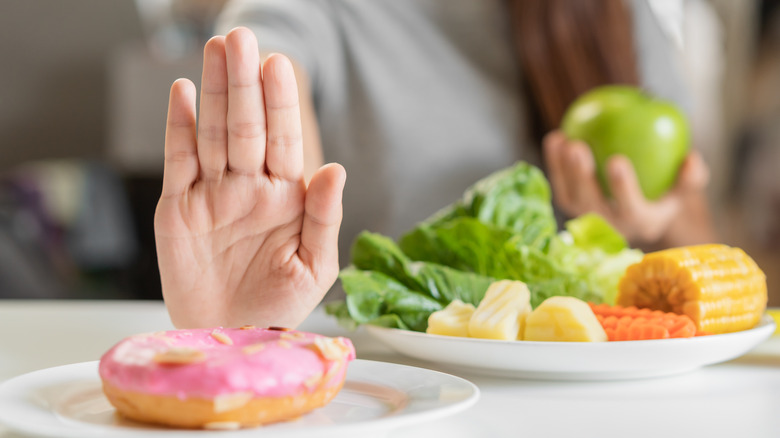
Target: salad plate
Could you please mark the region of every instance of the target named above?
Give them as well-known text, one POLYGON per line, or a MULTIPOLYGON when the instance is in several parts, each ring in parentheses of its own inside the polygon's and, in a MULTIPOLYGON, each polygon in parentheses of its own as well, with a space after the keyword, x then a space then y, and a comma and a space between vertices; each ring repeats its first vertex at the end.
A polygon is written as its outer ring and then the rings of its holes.
POLYGON ((138 423, 121 418, 103 395, 97 369, 99 362, 85 362, 37 371, 11 379, 0 385, 0 423, 16 431, 37 436, 65 438, 73 437, 83 438, 108 436, 123 438, 161 438, 207 436, 249 437, 261 435, 268 438, 370 436, 379 436, 393 429, 433 420, 458 413, 473 405, 479 397, 479 391, 475 385, 461 378, 435 371, 402 365, 358 359, 350 364, 343 389, 329 404, 294 421, 235 431, 214 431, 173 429, 138 423))
POLYGON ((775 321, 766 314, 755 328, 733 333, 673 339, 590 343, 580 342, 552 342, 504 341, 444 336, 369 325, 365 326, 369 333, 399 353, 438 364, 446 368, 479 374, 515 378, 554 380, 616 380, 654 377, 678 374, 739 357, 770 337, 775 330, 775 321))

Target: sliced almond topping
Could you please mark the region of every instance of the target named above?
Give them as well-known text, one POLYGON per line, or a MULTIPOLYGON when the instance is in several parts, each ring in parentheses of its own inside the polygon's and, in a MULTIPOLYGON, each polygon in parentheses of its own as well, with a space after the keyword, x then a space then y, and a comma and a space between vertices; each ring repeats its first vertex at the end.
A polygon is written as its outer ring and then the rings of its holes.
POLYGON ((307 389, 311 389, 315 387, 321 382, 323 377, 323 373, 322 372, 318 372, 304 380, 304 385, 307 389))
POLYGON ((238 422, 224 421, 222 422, 212 422, 204 424, 202 428, 209 430, 237 430, 241 428, 241 424, 238 422))
POLYGON ((283 340, 281 340, 276 343, 282 348, 287 349, 288 349, 292 348, 292 344, 290 342, 283 340))
POLYGON ((292 330, 292 329, 284 327, 271 326, 267 328, 269 329, 268 330, 278 331, 282 331, 287 332, 292 330))
POLYGON ((345 340, 345 338, 341 337, 337 337, 336 339, 335 337, 335 342, 340 345, 345 352, 349 350, 350 349, 345 340))
POLYGON ((233 345, 233 342, 231 338, 226 334, 215 330, 211 332, 211 336, 216 340, 221 343, 227 345, 233 345))
POLYGON ((185 347, 174 347, 162 352, 156 354, 153 360, 157 363, 165 365, 184 365, 199 362, 205 360, 206 356, 204 352, 193 348, 185 347))
POLYGON ((243 347, 242 350, 244 354, 249 355, 256 353, 265 349, 266 345, 263 343, 255 343, 257 344, 253 344, 243 347))
POLYGON ((330 382, 334 379, 343 368, 343 362, 334 363, 330 364, 330 365, 322 379, 324 383, 330 382))
POLYGON ((147 339, 152 338, 162 341, 169 345, 173 344, 174 340, 166 335, 166 332, 162 331, 156 332, 151 332, 133 335, 132 338, 138 340, 142 341, 147 339))
POLYGON ((215 413, 222 413, 240 408, 246 405, 254 396, 254 394, 250 392, 240 392, 236 393, 217 396, 214 400, 213 407, 215 413))
POLYGON ((346 345, 338 339, 323 337, 314 338, 314 345, 316 348, 325 359, 334 361, 344 359, 346 352, 346 345))
POLYGON ((287 332, 284 332, 280 334, 280 339, 295 341, 305 339, 306 335, 300 332, 291 333, 287 332))
POLYGON ((245 325, 239 328, 242 330, 252 330, 256 328, 254 325, 245 325))

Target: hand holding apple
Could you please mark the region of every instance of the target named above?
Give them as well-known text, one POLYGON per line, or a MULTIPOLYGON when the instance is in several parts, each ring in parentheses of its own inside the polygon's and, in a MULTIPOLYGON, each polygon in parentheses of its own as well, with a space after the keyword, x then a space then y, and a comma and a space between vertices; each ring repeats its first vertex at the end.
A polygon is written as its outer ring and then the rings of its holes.
POLYGON ((657 200, 673 186, 677 178, 679 169, 688 153, 690 138, 687 120, 674 104, 653 97, 634 87, 615 85, 597 87, 574 101, 565 114, 561 126, 568 139, 583 141, 589 146, 594 156, 597 175, 606 193, 610 194, 607 182, 607 163, 611 156, 622 155, 628 158, 633 166, 641 189, 647 199, 657 200))
POLYGON ((588 145, 581 141, 571 140, 561 131, 553 131, 545 137, 543 147, 544 156, 553 193, 554 203, 568 216, 575 217, 588 212, 594 212, 602 215, 634 245, 650 249, 656 247, 662 239, 665 245, 675 246, 712 240, 707 208, 699 208, 709 176, 708 170, 701 157, 696 151, 683 158, 676 184, 659 199, 651 201, 644 196, 630 160, 620 154, 612 157, 605 162, 605 180, 612 197, 606 197, 597 179, 595 159, 588 145), (679 233, 675 229, 686 230, 679 233))

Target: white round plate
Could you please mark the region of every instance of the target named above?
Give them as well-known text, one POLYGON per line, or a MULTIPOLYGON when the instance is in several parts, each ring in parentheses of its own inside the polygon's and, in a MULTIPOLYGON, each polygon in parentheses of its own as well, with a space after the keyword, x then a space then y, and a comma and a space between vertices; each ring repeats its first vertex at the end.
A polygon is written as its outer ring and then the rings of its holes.
POLYGON ((443 336, 367 325, 368 332, 401 354, 437 363, 443 366, 474 373, 516 378, 556 380, 614 380, 664 376, 690 371, 708 365, 723 362, 740 356, 770 337, 775 329, 775 323, 770 317, 764 316, 757 327, 749 330, 726 334, 677 339, 611 342, 594 343, 558 342, 503 341, 443 336))
POLYGON ((392 429, 455 414, 473 405, 480 395, 477 387, 464 379, 427 369, 373 361, 357 360, 350 364, 343 389, 329 404, 306 415, 295 421, 236 431, 179 430, 145 425, 121 418, 103 395, 96 362, 87 362, 46 369, 19 376, 0 385, 0 423, 19 432, 40 436, 64 438, 116 437, 123 438, 138 437, 153 438, 204 436, 255 437, 275 438, 343 436, 380 436, 392 429))

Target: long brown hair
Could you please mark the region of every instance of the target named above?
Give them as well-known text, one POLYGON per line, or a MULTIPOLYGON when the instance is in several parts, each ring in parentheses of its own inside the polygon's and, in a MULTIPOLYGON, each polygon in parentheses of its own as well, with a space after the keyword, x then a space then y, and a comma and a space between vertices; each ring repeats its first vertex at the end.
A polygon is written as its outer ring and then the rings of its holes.
POLYGON ((638 71, 634 45, 632 17, 624 0, 507 0, 510 10, 525 90, 529 98, 533 135, 538 139, 547 132, 558 127, 568 105, 581 94, 596 86, 615 83, 638 85, 638 71))

